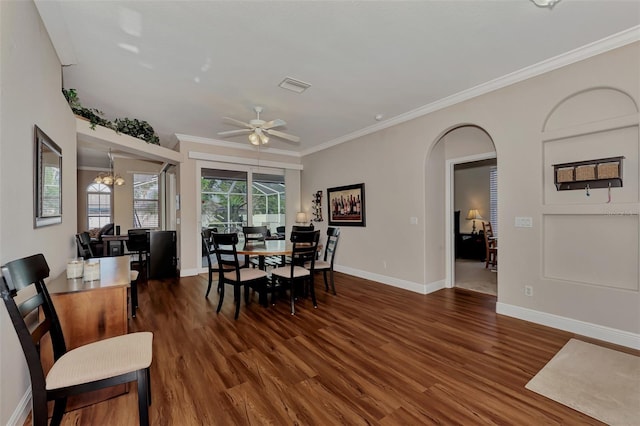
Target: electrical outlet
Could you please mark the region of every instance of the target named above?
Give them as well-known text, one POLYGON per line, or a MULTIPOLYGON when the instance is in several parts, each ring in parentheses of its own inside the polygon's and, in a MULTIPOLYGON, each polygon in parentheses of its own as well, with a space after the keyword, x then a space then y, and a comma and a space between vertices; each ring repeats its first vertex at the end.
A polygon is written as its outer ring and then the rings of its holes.
POLYGON ((533 296, 533 287, 530 285, 525 285, 524 288, 525 295, 530 297, 533 296))

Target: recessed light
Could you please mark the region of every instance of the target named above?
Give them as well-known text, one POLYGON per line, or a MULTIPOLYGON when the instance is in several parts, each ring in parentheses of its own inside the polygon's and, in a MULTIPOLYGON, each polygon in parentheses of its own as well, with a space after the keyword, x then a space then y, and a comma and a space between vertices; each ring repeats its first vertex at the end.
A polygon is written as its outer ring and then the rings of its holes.
POLYGON ((311 86, 310 84, 290 77, 286 77, 280 84, 279 82, 279 87, 288 90, 298 93, 302 93, 311 86))

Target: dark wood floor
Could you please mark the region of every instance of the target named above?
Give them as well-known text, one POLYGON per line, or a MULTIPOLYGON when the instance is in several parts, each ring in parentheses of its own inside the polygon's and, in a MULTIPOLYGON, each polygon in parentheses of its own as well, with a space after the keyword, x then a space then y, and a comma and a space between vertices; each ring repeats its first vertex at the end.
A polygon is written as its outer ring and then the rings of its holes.
MULTIPOLYGON (((308 299, 299 302, 297 316, 290 316, 288 304, 283 299, 275 307, 263 308, 257 302, 257 294, 248 307, 242 306, 239 320, 233 321, 233 294, 229 290, 221 314, 214 313, 218 297, 214 292, 205 300, 206 281, 202 276, 151 282, 141 285, 138 316, 130 322, 130 331, 154 331, 154 358, 151 370, 152 395, 151 420, 153 425, 315 425, 520 424, 601 424, 596 420, 529 391, 523 387, 573 335, 553 329, 495 314, 495 297, 459 289, 446 289, 425 296, 337 273, 337 297, 318 290, 319 309, 313 309, 308 299)), ((63 425, 137 425, 137 396, 133 393, 64 415, 63 425)))

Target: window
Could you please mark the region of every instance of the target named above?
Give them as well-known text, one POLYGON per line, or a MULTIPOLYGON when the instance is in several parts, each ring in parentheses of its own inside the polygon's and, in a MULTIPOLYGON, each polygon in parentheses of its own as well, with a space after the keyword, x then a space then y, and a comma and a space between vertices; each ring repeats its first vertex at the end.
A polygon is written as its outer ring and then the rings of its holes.
POLYGON ((497 217, 498 205, 497 203, 498 199, 497 176, 497 166, 490 167, 490 220, 492 227, 493 232, 495 237, 499 236, 498 235, 498 221, 497 217))
POLYGON ((100 228, 109 223, 111 223, 111 190, 107 185, 95 183, 91 183, 86 189, 87 195, 87 207, 88 229, 96 228, 100 228))
POLYGON ((133 228, 158 228, 159 224, 159 208, 158 185, 158 176, 150 174, 133 174, 133 228))
POLYGON ((266 225, 274 235, 278 226, 284 226, 286 209, 285 198, 285 184, 283 175, 242 171, 207 169, 202 168, 201 173, 201 227, 206 228, 216 227, 220 232, 240 232, 245 225, 257 226, 266 225), (248 192, 248 183, 251 179, 251 193, 248 192))

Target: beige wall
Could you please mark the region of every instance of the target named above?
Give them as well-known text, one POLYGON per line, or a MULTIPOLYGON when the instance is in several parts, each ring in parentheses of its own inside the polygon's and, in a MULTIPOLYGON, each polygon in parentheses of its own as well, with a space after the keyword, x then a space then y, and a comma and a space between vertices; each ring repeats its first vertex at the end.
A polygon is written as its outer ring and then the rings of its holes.
MULTIPOLYGON (((638 122, 637 105, 640 99, 640 44, 636 43, 588 59, 329 149, 303 157, 302 194, 310 194, 318 189, 361 182, 366 184, 367 228, 344 228, 337 262, 341 270, 407 288, 426 288, 445 279, 444 179, 446 159, 469 156, 487 151, 483 148, 438 143, 450 129, 471 124, 483 129, 490 137, 497 151, 500 231, 500 253, 498 311, 531 319, 542 313, 546 321, 557 318, 557 326, 610 330, 627 342, 637 343, 640 330, 640 299, 638 293, 638 260, 629 258, 628 253, 638 253, 638 122), (547 119, 558 105, 575 94, 599 87, 612 87, 626 95, 637 112, 621 121, 631 124, 622 136, 606 133, 588 137, 572 152, 577 161, 585 155, 618 155, 620 145, 627 152, 625 190, 614 189, 614 202, 604 207, 603 190, 596 190, 592 199, 598 198, 598 207, 576 205, 567 208, 575 194, 565 194, 561 206, 546 206, 543 196, 551 184, 543 178, 548 169, 543 131, 547 119), (600 232, 594 246, 604 241, 616 266, 626 262, 625 271, 636 271, 623 283, 616 287, 602 278, 597 284, 584 281, 580 261, 557 252, 555 263, 545 263, 545 248, 553 245, 542 219, 553 214, 584 214, 624 216, 612 226, 616 236, 600 232), (515 228, 514 221, 517 216, 533 217, 533 228, 515 228), (534 297, 524 296, 524 285, 534 286, 534 297), (630 236, 617 242, 620 229, 628 229, 630 236), (558 273, 556 265, 564 260, 570 264, 558 273), (418 217, 418 225, 410 224, 409 217, 418 217), (552 277, 551 272, 562 275, 552 277)), ((603 119, 616 121, 610 115, 629 114, 608 96, 594 96, 601 110, 614 110, 604 117, 579 101, 578 115, 589 121, 603 119)), ((579 126, 566 118, 561 127, 579 126)), ((605 230, 610 221, 600 218, 605 230)), ((549 133, 548 137, 562 136, 549 133)))
MULTIPOLYGON (((61 92, 61 66, 33 3, 1 1, 0 6, 0 37, 2 44, 0 63, 0 206, 0 263, 41 252, 45 255, 53 277, 64 270, 67 259, 75 255, 76 207, 76 147, 75 120, 61 92), (37 229, 33 229, 33 165, 34 161, 33 132, 35 123, 62 148, 63 160, 63 223, 37 229)), ((11 415, 22 414, 19 409, 28 388, 29 380, 23 355, 5 309, 0 309, 0 339, 2 346, 0 353, 0 424, 21 420, 11 415)))

